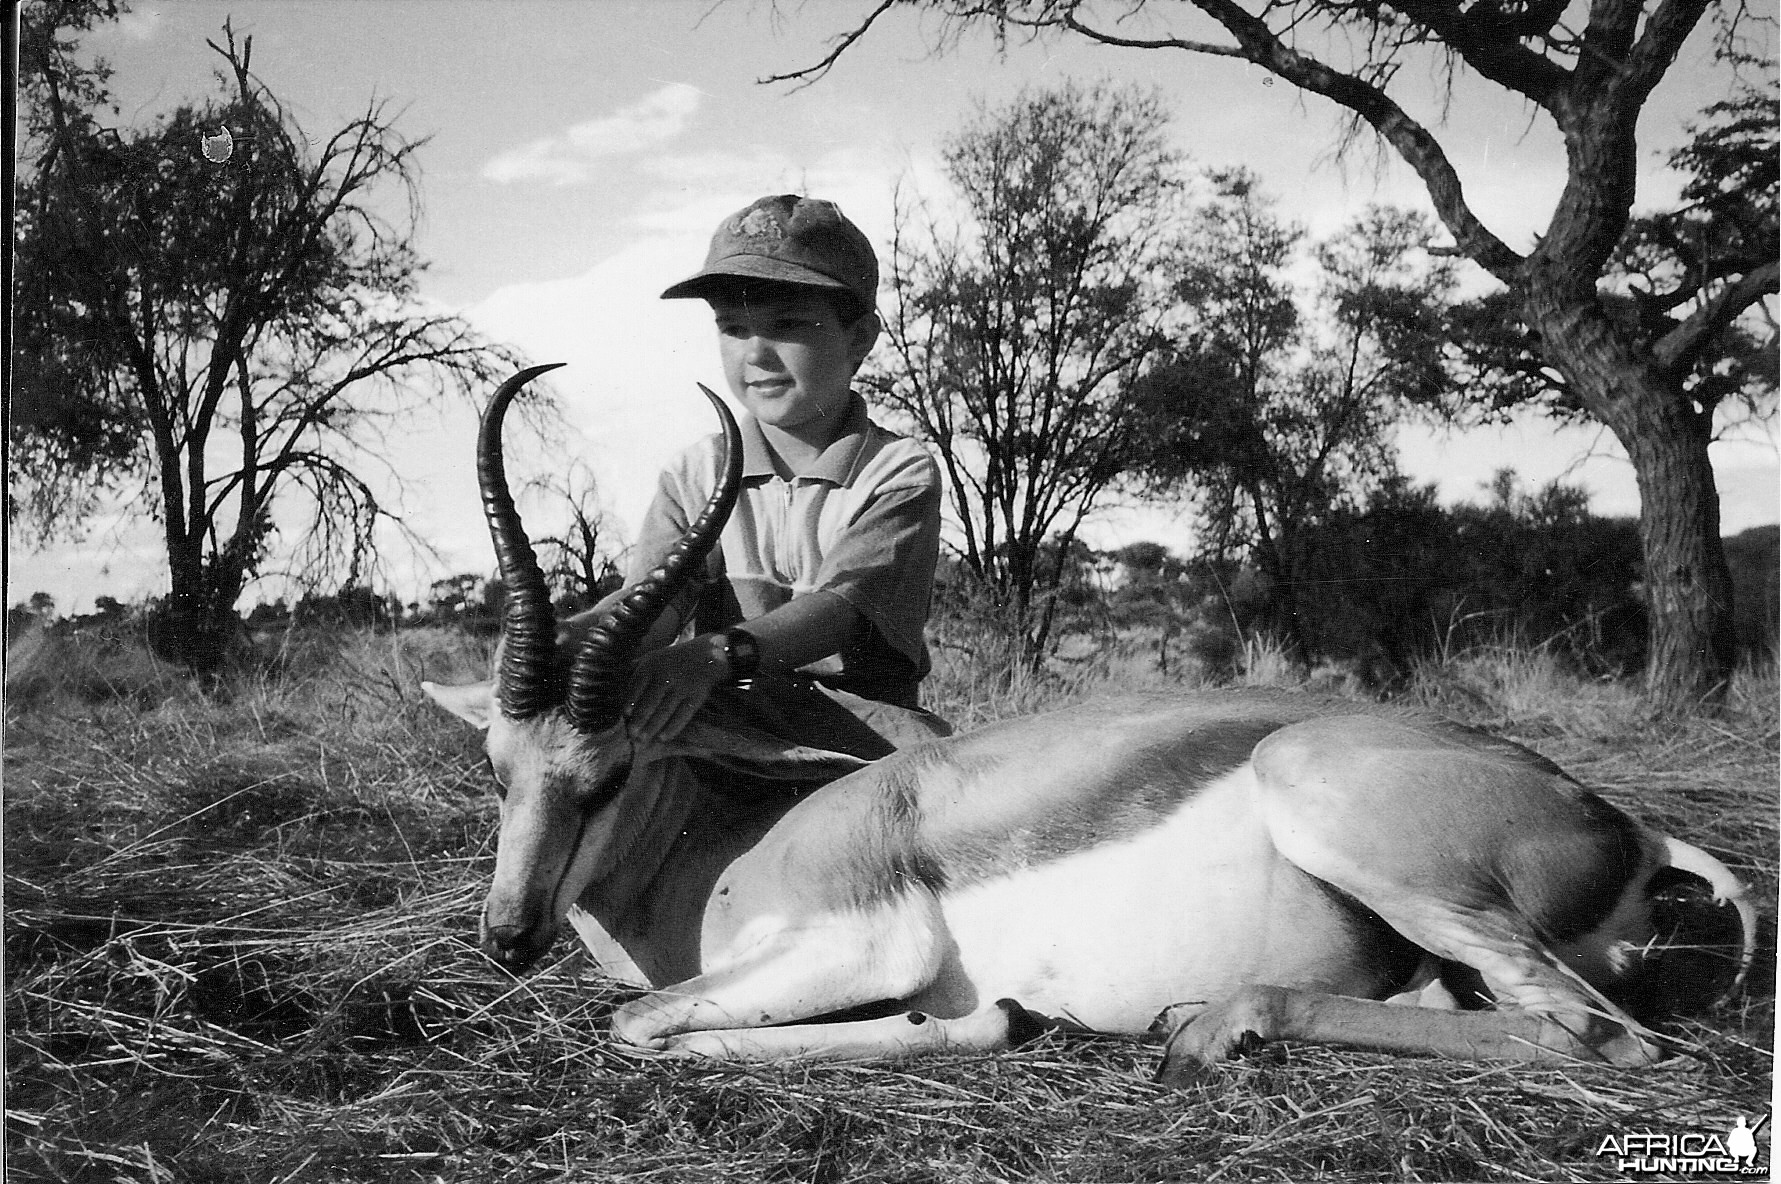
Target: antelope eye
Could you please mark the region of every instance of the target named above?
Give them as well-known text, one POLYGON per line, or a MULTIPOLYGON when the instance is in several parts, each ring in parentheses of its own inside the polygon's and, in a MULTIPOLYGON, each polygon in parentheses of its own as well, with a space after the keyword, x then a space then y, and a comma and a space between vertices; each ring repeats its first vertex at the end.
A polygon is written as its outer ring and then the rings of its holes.
POLYGON ((485 754, 483 758, 485 766, 493 782, 496 796, 504 801, 507 795, 507 788, 491 758, 485 754))

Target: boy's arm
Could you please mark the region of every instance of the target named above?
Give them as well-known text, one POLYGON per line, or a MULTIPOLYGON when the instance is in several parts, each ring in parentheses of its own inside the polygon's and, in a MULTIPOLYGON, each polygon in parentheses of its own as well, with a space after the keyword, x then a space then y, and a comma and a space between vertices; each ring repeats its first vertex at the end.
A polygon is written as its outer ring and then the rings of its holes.
MULTIPOLYGON (((864 616, 843 598, 829 591, 818 590, 796 596, 779 608, 743 623, 747 632, 755 638, 759 648, 762 668, 775 670, 792 670, 835 654, 855 641, 866 624, 864 616)), ((721 650, 722 634, 716 635, 721 650)))
POLYGON ((814 585, 849 603, 889 646, 916 664, 925 652, 923 636, 931 605, 940 544, 941 487, 937 470, 924 454, 908 464, 895 484, 872 499, 825 555, 814 585))
MULTIPOLYGON (((914 453, 898 466, 825 557, 815 590, 796 596, 778 608, 742 623, 757 641, 763 668, 792 670, 841 652, 872 628, 913 659, 920 650, 938 556, 941 489, 938 470, 925 453, 914 453)), ((638 742, 673 738, 691 719, 711 692, 731 678, 723 634, 707 634, 645 654, 633 675, 629 725, 638 742)))
MULTIPOLYGON (((713 690, 735 676, 727 661, 725 635, 714 632, 651 652, 640 659, 632 681, 633 696, 628 721, 633 738, 640 744, 671 738, 689 723, 713 690)), ((794 669, 842 650, 866 627, 866 618, 839 595, 821 590, 799 595, 773 611, 745 622, 746 630, 756 640, 763 669, 794 669)))

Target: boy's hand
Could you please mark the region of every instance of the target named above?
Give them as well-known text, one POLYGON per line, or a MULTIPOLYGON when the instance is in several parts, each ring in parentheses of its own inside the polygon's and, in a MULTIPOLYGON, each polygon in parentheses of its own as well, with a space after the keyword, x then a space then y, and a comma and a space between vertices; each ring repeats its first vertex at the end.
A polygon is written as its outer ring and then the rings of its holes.
POLYGON ((632 738, 639 745, 673 740, 687 725, 713 691, 727 680, 729 673, 721 635, 705 635, 650 652, 638 661, 631 683, 632 696, 627 717, 632 738))

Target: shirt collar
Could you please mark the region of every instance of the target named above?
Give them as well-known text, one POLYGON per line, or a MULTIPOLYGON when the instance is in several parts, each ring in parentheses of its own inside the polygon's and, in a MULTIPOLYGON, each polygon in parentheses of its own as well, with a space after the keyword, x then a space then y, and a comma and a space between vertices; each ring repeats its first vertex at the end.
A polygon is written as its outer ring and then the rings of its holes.
MULTIPOLYGON (((850 391, 841 435, 823 451, 801 479, 822 480, 838 486, 846 486, 853 478, 866 445, 870 424, 865 400, 856 392, 850 391)), ((740 421, 743 443, 743 479, 773 477, 775 472, 769 447, 760 425, 752 415, 744 415, 740 421)))

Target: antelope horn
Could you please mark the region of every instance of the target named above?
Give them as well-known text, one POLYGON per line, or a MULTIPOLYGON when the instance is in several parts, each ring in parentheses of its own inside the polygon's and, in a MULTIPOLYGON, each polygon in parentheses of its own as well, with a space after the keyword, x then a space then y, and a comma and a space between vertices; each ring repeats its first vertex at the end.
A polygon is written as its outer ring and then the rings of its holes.
POLYGON ((499 684, 500 708, 509 719, 520 720, 537 714, 561 700, 552 675, 556 626, 545 579, 511 497, 504 467, 501 433, 505 411, 516 394, 534 378, 562 364, 533 366, 519 371, 497 389, 482 417, 477 449, 477 473, 485 514, 506 593, 499 684))
POLYGON ((568 714, 577 729, 595 732, 617 721, 629 692, 629 677, 643 639, 668 606, 692 580, 717 541, 740 493, 742 470, 742 442, 738 425, 724 402, 702 383, 699 388, 717 410, 724 435, 724 460, 717 485, 701 513, 658 566, 621 596, 589 633, 573 661, 567 697, 568 714))

